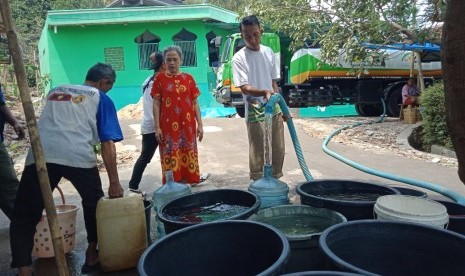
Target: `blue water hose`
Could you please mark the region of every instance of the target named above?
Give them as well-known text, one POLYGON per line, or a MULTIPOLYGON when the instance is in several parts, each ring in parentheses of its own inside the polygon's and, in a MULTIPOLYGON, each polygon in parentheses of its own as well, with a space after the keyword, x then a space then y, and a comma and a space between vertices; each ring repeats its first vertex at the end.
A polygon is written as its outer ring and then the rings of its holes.
POLYGON ((355 127, 363 124, 367 124, 378 123, 383 121, 385 116, 385 110, 386 112, 384 101, 382 101, 383 105, 384 112, 381 116, 379 120, 375 121, 368 122, 362 123, 358 123, 351 125, 344 126, 334 131, 327 136, 323 142, 322 147, 323 151, 329 155, 343 162, 352 167, 367 173, 384 178, 412 185, 430 190, 441 194, 447 197, 452 199, 460 204, 465 205, 465 197, 456 192, 446 188, 440 186, 440 185, 427 182, 415 179, 400 176, 380 171, 364 166, 346 158, 339 154, 335 152, 330 150, 327 146, 332 137, 338 134, 342 131, 346 129, 355 127))
POLYGON ((287 118, 286 120, 290 134, 294 147, 297 157, 298 161, 303 173, 306 180, 309 181, 314 180, 308 168, 303 155, 302 151, 291 115, 283 97, 279 94, 276 93, 271 96, 265 107, 265 113, 273 115, 273 108, 277 102, 279 105, 283 113, 287 118))
MULTIPOLYGON (((419 180, 400 176, 373 169, 350 160, 339 154, 331 150, 327 146, 331 139, 345 129, 356 127, 365 124, 370 124, 383 122, 386 115, 386 108, 384 100, 381 100, 383 108, 383 113, 378 120, 360 123, 344 126, 334 131, 327 136, 323 142, 322 147, 323 151, 329 155, 343 162, 352 167, 367 173, 384 178, 404 183, 423 188, 439 193, 451 199, 460 204, 465 205, 465 197, 451 190, 440 186, 440 185, 419 180)), ((287 124, 299 163, 302 170, 307 181, 314 180, 306 164, 297 136, 294 124, 288 108, 283 98, 280 94, 273 94, 265 107, 265 113, 272 114, 274 105, 277 103, 287 118, 287 124)))

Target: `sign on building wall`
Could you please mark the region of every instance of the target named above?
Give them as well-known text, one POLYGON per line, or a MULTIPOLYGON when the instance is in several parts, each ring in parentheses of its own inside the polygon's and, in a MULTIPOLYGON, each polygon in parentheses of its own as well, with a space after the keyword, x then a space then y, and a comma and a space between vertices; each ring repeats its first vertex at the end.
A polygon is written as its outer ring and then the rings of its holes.
POLYGON ((104 52, 105 62, 106 63, 111 65, 115 71, 124 71, 125 68, 124 63, 124 51, 123 47, 112 47, 108 48, 104 48, 104 52))

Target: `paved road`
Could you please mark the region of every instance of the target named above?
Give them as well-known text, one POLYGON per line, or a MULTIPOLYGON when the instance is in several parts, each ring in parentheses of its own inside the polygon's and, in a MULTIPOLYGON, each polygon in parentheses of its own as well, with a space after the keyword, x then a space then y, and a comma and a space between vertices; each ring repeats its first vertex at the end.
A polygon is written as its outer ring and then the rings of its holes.
MULTIPOLYGON (((211 173, 210 179, 194 188, 194 191, 223 188, 247 189, 250 183, 248 176, 248 150, 246 128, 243 120, 236 118, 226 119, 204 119, 206 138, 200 143, 199 150, 201 171, 211 173)), ((455 169, 448 168, 434 163, 387 154, 375 154, 340 144, 330 144, 329 148, 350 159, 375 169, 402 176, 438 184, 443 187, 453 190, 465 196, 465 187, 459 180, 455 169)), ((313 177, 317 179, 346 179, 391 185, 399 183, 385 179, 359 171, 334 159, 322 151, 321 146, 322 140, 310 137, 297 127, 298 135, 305 159, 313 177)), ((295 192, 296 185, 306 181, 297 162, 296 155, 289 135, 286 130, 286 157, 284 165, 284 177, 280 179, 290 186, 290 198, 293 203, 299 203, 299 197, 295 192)), ((76 249, 68 255, 68 265, 72 275, 80 275, 80 267, 83 262, 86 241, 82 215, 82 211, 78 212, 76 249)), ((0 275, 15 275, 16 271, 9 269, 10 252, 9 247, 8 221, 4 215, 0 212, 0 275)), ((158 159, 149 164, 141 184, 141 188, 150 193, 160 186, 161 178, 161 171, 158 159)), ((141 139, 137 132, 139 122, 127 120, 122 122, 125 139, 122 143, 126 147, 140 148, 141 139)), ((34 262, 36 275, 54 275, 54 259, 39 259, 34 262)), ((61 186, 66 195, 67 203, 80 206, 80 201, 73 187, 68 183, 64 182, 61 186)), ((133 168, 119 170, 120 179, 126 189, 133 168)), ((137 275, 136 269, 106 275, 137 275)), ((443 196, 433 192, 428 192, 431 197, 439 198, 443 196)), ((104 189, 108 187, 107 177, 103 173, 104 189)), ((56 203, 59 203, 58 193, 55 193, 56 203)), ((97 272, 91 275, 102 275, 97 272)))

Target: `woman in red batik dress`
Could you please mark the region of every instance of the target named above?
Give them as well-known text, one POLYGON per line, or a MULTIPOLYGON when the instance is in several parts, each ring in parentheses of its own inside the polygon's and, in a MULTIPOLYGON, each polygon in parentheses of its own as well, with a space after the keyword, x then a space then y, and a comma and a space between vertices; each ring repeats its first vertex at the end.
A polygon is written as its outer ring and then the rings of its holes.
POLYGON ((164 50, 164 57, 167 70, 163 73, 157 74, 154 81, 151 94, 154 100, 153 105, 154 118, 156 127, 156 137, 159 144, 159 148, 162 166, 163 179, 163 183, 166 183, 165 172, 169 170, 173 172, 175 182, 185 183, 194 186, 200 182, 199 167, 197 145, 197 138, 200 142, 203 137, 203 129, 199 105, 197 99, 200 93, 194 80, 191 75, 180 71, 180 67, 182 60, 182 51, 180 47, 176 46, 170 46, 164 50))

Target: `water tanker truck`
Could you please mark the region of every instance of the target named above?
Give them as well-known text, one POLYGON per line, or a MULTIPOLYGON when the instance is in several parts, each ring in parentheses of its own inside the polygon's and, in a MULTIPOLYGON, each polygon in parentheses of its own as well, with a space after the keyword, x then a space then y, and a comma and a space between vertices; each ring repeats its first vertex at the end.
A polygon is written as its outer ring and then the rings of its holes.
MULTIPOLYGON (((394 49, 382 49, 383 55, 376 61, 365 67, 355 61, 349 63, 340 58, 337 62, 338 66, 331 66, 321 62, 320 48, 304 48, 297 51, 291 57, 276 34, 264 33, 261 44, 271 47, 276 54, 280 63, 280 72, 284 77, 279 84, 288 107, 303 107, 354 104, 358 114, 362 116, 377 116, 382 114, 383 106, 381 99, 385 101, 387 116, 398 116, 402 100, 401 91, 411 73, 411 58, 414 52, 394 49)), ((239 34, 235 34, 228 37, 222 48, 221 63, 217 71, 217 85, 213 92, 213 94, 217 101, 227 106, 235 107, 239 115, 243 116, 243 110, 242 95, 240 89, 234 86, 232 80, 231 61, 235 52, 244 47, 244 43, 239 34)), ((425 58, 421 65, 426 86, 442 76, 441 65, 437 55, 423 55, 425 58)), ((415 63, 412 73, 416 76, 418 72, 418 64, 415 63)))

